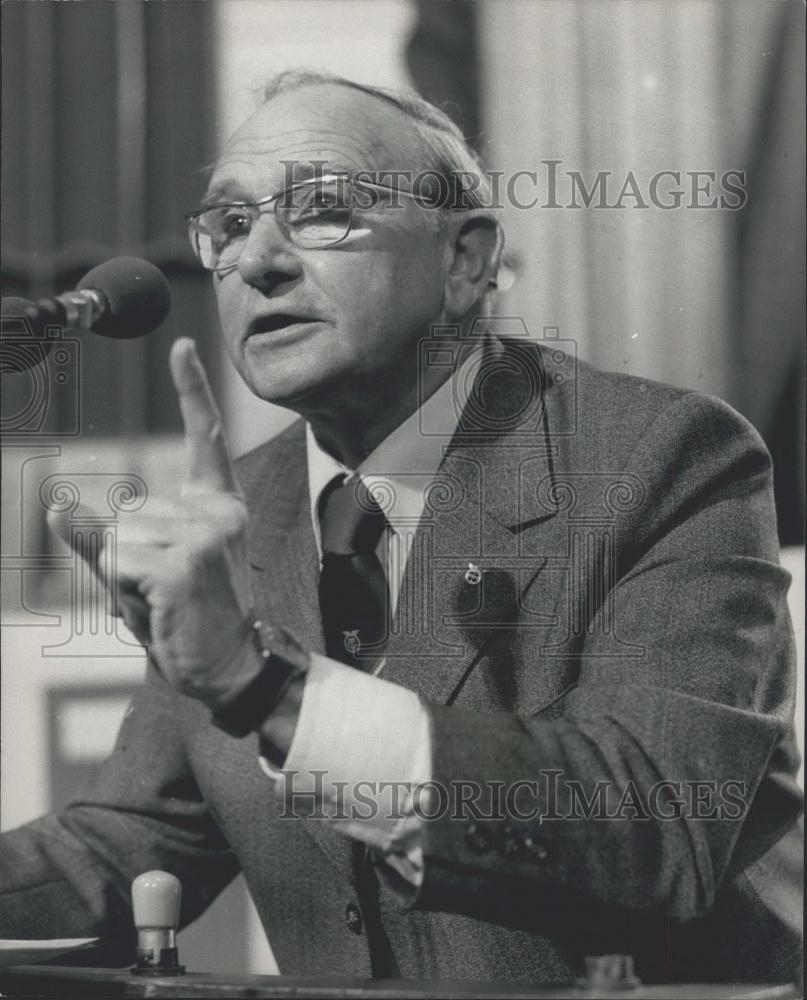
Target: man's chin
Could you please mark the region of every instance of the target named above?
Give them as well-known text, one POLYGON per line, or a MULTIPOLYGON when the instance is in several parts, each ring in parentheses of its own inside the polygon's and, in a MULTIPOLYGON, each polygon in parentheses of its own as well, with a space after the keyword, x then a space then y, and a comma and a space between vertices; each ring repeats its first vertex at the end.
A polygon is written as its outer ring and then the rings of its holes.
POLYGON ((246 339, 238 367, 242 378, 253 393, 265 401, 291 408, 300 402, 316 399, 318 393, 327 393, 330 386, 339 383, 340 360, 330 346, 314 335, 321 324, 311 324, 311 329, 296 337, 285 337, 259 334, 246 339))
POLYGON ((334 377, 326 379, 321 371, 314 373, 301 371, 285 373, 277 369, 271 372, 260 372, 248 371, 244 376, 244 380, 249 388, 256 396, 265 401, 281 407, 297 411, 315 406, 318 399, 324 399, 328 392, 328 387, 338 380, 334 377))

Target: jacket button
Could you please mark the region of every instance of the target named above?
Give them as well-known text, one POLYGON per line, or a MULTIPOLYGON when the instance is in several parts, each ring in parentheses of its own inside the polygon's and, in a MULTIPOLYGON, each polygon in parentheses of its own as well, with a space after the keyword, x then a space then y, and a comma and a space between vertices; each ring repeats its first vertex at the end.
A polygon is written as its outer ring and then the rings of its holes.
POLYGON ((549 852, 545 844, 541 841, 535 839, 529 835, 523 837, 523 846, 534 860, 540 862, 546 862, 549 858, 549 852))
POLYGON ((489 850, 492 845, 492 839, 490 833, 485 827, 472 822, 468 826, 465 836, 466 845, 475 853, 483 853, 489 850))
POLYGON ((345 910, 344 918, 347 926, 350 931, 357 935, 362 933, 363 922, 359 907, 353 903, 347 903, 345 910))

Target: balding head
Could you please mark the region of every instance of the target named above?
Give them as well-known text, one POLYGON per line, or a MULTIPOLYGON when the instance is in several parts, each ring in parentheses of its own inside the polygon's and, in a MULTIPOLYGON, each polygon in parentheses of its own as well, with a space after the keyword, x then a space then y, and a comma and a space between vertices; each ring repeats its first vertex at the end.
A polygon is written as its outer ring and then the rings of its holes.
POLYGON ((323 171, 409 171, 415 174, 429 166, 429 152, 415 123, 404 111, 360 90, 328 82, 313 81, 275 93, 236 131, 225 147, 217 168, 237 160, 243 153, 272 157, 280 164, 294 162, 302 172, 309 164, 320 164, 323 171))
MULTIPOLYGON (((472 208, 492 203, 489 181, 481 162, 461 131, 448 115, 415 93, 400 91, 360 84, 340 76, 307 70, 288 70, 273 77, 264 88, 264 100, 268 102, 277 96, 303 87, 328 84, 372 97, 389 111, 394 110, 404 115, 407 120, 403 127, 411 142, 410 152, 414 160, 413 169, 434 171, 445 179, 444 190, 451 205, 472 208)), ((405 169, 399 164, 394 169, 405 169)))

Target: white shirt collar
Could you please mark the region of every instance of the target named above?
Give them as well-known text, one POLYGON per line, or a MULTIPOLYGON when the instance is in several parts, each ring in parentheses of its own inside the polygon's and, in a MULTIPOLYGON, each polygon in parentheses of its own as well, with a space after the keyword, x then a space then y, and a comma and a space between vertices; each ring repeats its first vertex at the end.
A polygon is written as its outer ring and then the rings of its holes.
POLYGON ((312 519, 317 545, 320 550, 320 529, 317 508, 321 492, 336 475, 359 475, 385 514, 392 529, 398 533, 406 528, 413 532, 422 514, 426 497, 447 447, 455 432, 482 359, 482 351, 475 352, 412 414, 383 440, 355 471, 345 467, 321 448, 308 424, 306 428, 308 476, 312 519))

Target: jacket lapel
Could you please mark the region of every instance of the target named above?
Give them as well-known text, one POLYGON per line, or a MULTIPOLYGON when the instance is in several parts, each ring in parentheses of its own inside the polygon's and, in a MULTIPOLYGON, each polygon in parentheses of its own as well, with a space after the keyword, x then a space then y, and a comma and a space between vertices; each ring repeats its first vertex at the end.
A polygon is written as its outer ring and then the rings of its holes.
POLYGON ((541 347, 524 337, 503 342, 503 351, 482 364, 474 391, 441 463, 414 538, 396 611, 383 676, 437 703, 451 703, 481 655, 485 644, 497 630, 552 625, 561 587, 557 575, 546 583, 548 591, 538 603, 543 612, 525 610, 526 593, 540 584, 540 574, 552 560, 536 553, 536 539, 544 553, 563 552, 566 533, 552 489, 558 446, 549 431, 570 397, 543 373, 541 347))
MULTIPOLYGON (((524 365, 509 365, 506 352, 500 367, 507 377, 491 382, 485 392, 485 427, 470 426, 464 414, 440 464, 410 548, 386 653, 383 676, 438 703, 451 702, 494 631, 524 623, 523 598, 535 586, 548 559, 536 555, 536 527, 543 553, 563 552, 566 538, 552 538, 564 525, 552 523, 559 508, 547 502, 558 447, 548 432, 561 401, 549 382, 539 415, 529 424, 510 420, 514 399, 534 390, 534 377, 517 382, 524 365)), ((255 597, 259 613, 291 630, 309 650, 324 653, 324 639, 318 604, 319 561, 311 520, 303 425, 301 421, 271 444, 250 504, 252 529, 250 543, 255 597)), ((528 347, 540 358, 540 348, 526 341, 504 343, 515 358, 528 347)))
MULTIPOLYGON (((257 613, 270 622, 277 622, 297 637, 304 647, 312 651, 324 653, 325 647, 318 602, 319 560, 311 519, 305 449, 304 425, 300 423, 272 450, 251 508, 250 550, 253 575, 253 592, 257 613)), ((333 829, 326 820, 306 819, 302 821, 303 827, 343 875, 353 870, 354 863, 352 841, 333 829)))
POLYGON ((521 525, 553 520, 554 512, 538 506, 534 487, 551 469, 551 454, 533 440, 532 446, 502 447, 501 443, 453 445, 444 458, 429 495, 435 499, 427 506, 414 537, 395 614, 383 676, 436 703, 452 703, 493 633, 518 626, 523 617, 521 601, 537 580, 547 560, 523 553, 521 525))
POLYGON ((293 633, 307 649, 324 653, 324 640, 318 604, 319 560, 311 520, 305 452, 304 424, 300 423, 271 451, 259 489, 251 500, 249 549, 253 575, 253 594, 259 613, 293 633))

